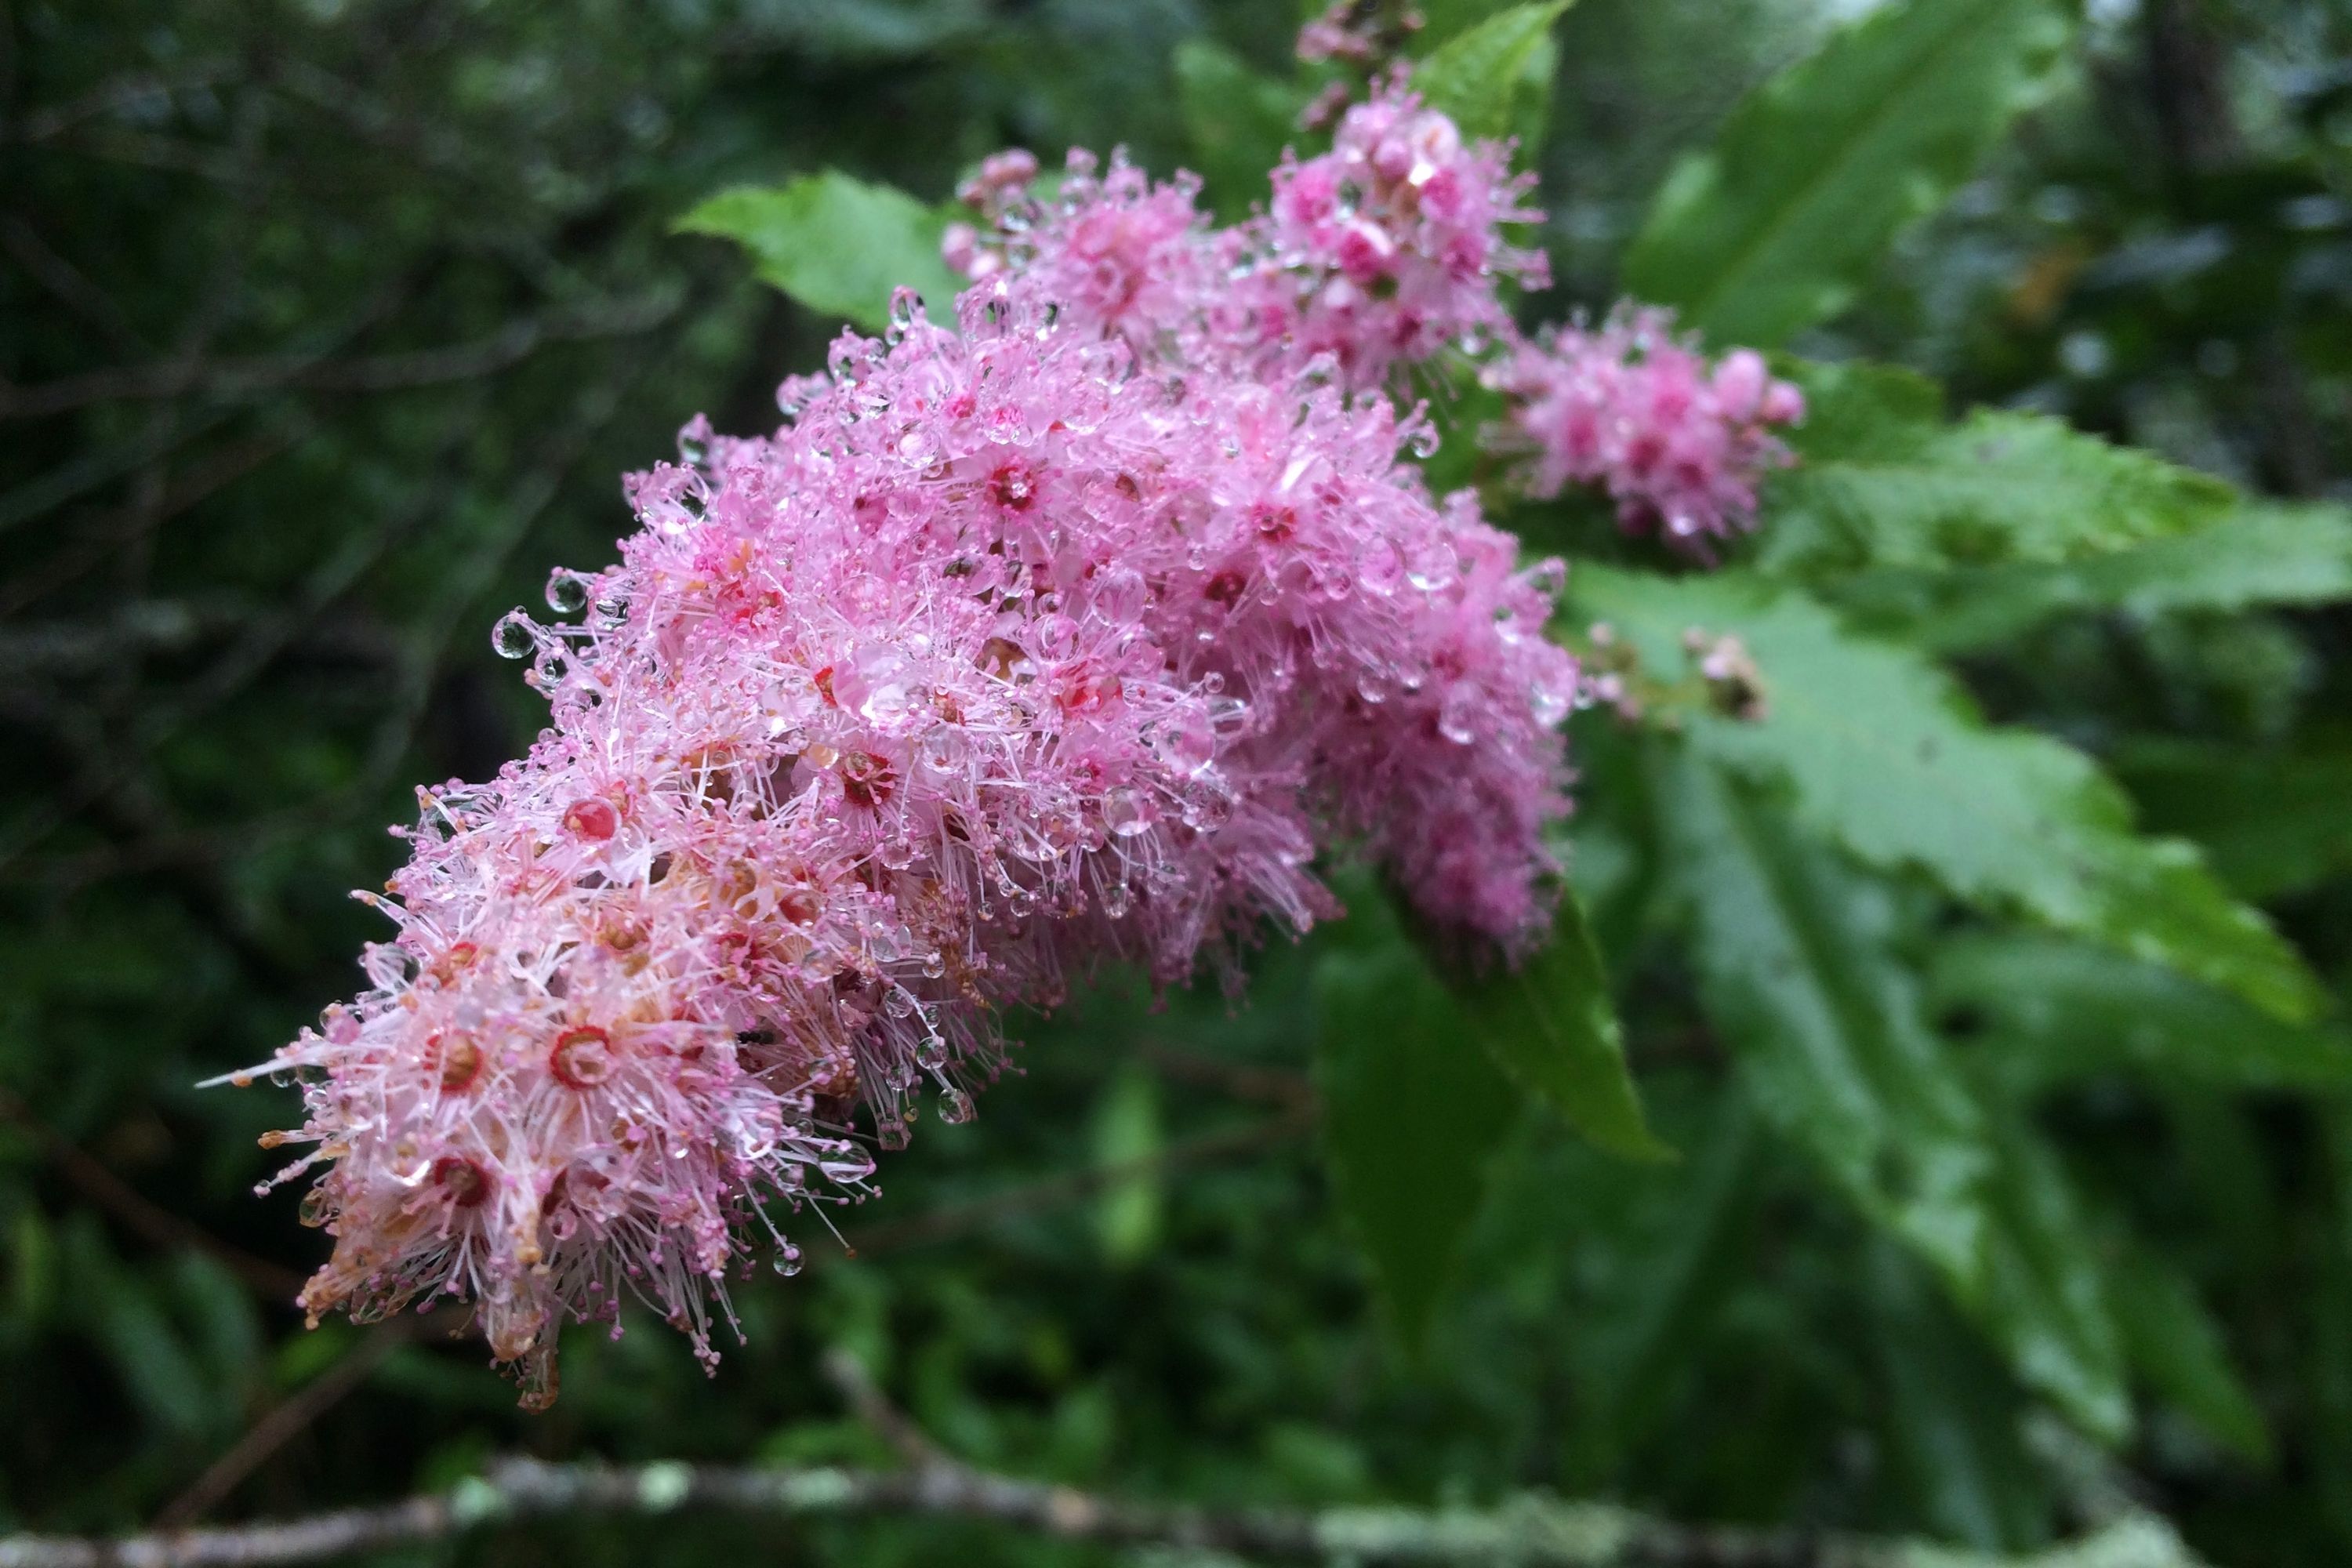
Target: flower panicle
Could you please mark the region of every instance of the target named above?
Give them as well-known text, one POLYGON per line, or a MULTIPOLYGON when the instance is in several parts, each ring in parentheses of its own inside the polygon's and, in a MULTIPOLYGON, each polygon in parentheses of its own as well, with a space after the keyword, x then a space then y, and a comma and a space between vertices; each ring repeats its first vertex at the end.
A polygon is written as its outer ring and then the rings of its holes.
POLYGON ((1484 379, 1513 400, 1509 413, 1489 443, 1521 456, 1520 483, 1538 499, 1557 495, 1571 483, 1598 487, 1613 500, 1620 523, 1631 532, 1658 532, 1675 548, 1704 556, 1714 543, 1753 529, 1763 477, 1793 459, 1776 432, 1802 421, 1806 404, 1798 387, 1771 375, 1760 353, 1738 348, 1712 362, 1674 331, 1673 316, 1664 310, 1622 305, 1596 328, 1574 323, 1518 345, 1488 367, 1484 379))
POLYGON ((781 1226, 802 1210, 868 1194, 875 1150, 902 1142, 924 1102, 958 1120, 1003 1061, 1003 1009, 1052 1005, 1099 964, 1133 961, 1170 985, 1209 965, 1232 978, 1265 924, 1297 933, 1339 911, 1314 865, 1340 844, 1386 862, 1431 918, 1515 952, 1544 930, 1554 872, 1543 832, 1566 808, 1559 722, 1582 692, 1577 664, 1542 634, 1559 567, 1526 569, 1467 494, 1434 502, 1405 457, 1422 425, 1324 373, 1233 358, 1174 369, 1147 358, 1114 319, 1072 309, 1062 273, 1011 267, 968 289, 950 329, 902 294, 884 339, 843 335, 823 376, 786 384, 787 423, 767 437, 721 438, 699 420, 681 434, 681 457, 627 481, 639 526, 611 569, 552 578, 548 617, 510 614, 493 637, 551 702, 551 728, 492 782, 421 792, 410 859, 381 905, 400 929, 366 956, 371 987, 269 1064, 299 1078, 321 1174, 304 1208, 336 1241, 302 1302, 368 1317, 447 1296, 477 1302, 495 1356, 519 1365, 529 1402, 551 1398, 560 1324, 617 1321, 628 1297, 685 1330, 707 1362, 729 1284, 761 1250, 797 1266, 781 1226))
POLYGON ((901 289, 880 338, 844 331, 821 374, 784 381, 773 432, 730 438, 698 418, 680 432, 678 455, 624 481, 638 525, 609 568, 552 574, 544 616, 513 611, 491 637, 550 704, 550 727, 493 780, 420 791, 408 861, 374 902, 398 928, 363 958, 370 986, 258 1068, 300 1082, 310 1153, 278 1179, 322 1169, 302 1208, 335 1242, 301 1302, 364 1319, 449 1297, 471 1300, 531 1405, 552 1399, 561 1326, 619 1322, 625 1298, 678 1326, 711 1366, 730 1288, 762 1255, 789 1273, 802 1256, 783 1227, 872 1194, 876 1152, 902 1145, 925 1104, 955 1121, 1005 1064, 1005 1009, 1053 1006, 1105 963, 1135 963, 1163 986, 1211 971, 1234 987, 1266 929, 1299 935, 1341 910, 1317 868, 1340 851, 1379 865, 1436 932, 1511 961, 1542 940, 1560 871, 1546 838, 1569 808, 1562 722, 1593 689, 1546 628, 1566 567, 1521 562, 1470 491, 1433 498, 1421 477, 1434 427, 1391 395, 1402 370, 1449 351, 1493 355, 1531 489, 1604 483, 1628 518, 1685 540, 1739 527, 1801 401, 1750 354, 1706 364, 1653 313, 1524 341, 1498 290, 1543 281, 1543 258, 1504 237, 1535 216, 1504 144, 1467 142, 1392 71, 1339 119, 1331 152, 1276 169, 1266 208, 1223 229, 1200 215, 1197 186, 1075 152, 1050 195, 1019 150, 983 162, 942 251, 971 283, 940 322, 901 289))

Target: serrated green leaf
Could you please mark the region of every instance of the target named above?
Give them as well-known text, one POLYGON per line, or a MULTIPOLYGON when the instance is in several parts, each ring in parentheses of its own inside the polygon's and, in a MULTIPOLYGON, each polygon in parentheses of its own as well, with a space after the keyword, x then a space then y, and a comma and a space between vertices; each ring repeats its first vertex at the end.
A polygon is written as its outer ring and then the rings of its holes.
POLYGON ((950 216, 890 186, 868 184, 830 169, 776 187, 738 187, 709 197, 676 222, 676 230, 732 239, 752 253, 760 278, 820 314, 845 319, 872 332, 885 329, 892 290, 901 286, 915 289, 934 311, 946 312, 963 285, 940 259, 940 244, 950 216))
POLYGON ((1639 652, 1645 670, 1660 679, 1682 675, 1690 658, 1680 642, 1686 627, 1738 636, 1761 668, 1769 715, 1758 722, 1703 710, 1688 718, 1690 742, 1698 752, 1744 775, 1790 789, 1798 818, 1875 868, 1922 870, 1959 900, 1996 912, 2021 914, 2229 989, 2289 1022, 2312 1016, 2325 995, 2296 953, 2257 911, 2233 901, 2188 844, 2135 834, 2127 798, 2084 754, 2041 734, 1988 726, 1957 682, 1913 651, 1846 632, 1826 608, 1799 594, 1735 572, 1673 579, 1584 564, 1571 581, 1570 598, 1578 619, 1610 621, 1639 652))
POLYGON ((2224 879, 2248 899, 2263 900, 2307 889, 2352 871, 2352 733, 2304 734, 2285 748, 2259 750, 2226 742, 2158 737, 2140 737, 2116 747, 2109 763, 2153 828, 2196 840, 2224 879))
POLYGON ((1808 420, 1789 437, 1798 463, 1771 480, 1753 563, 1767 574, 1814 580, 1873 569, 1940 569, 2017 562, 2064 563, 2212 526, 2230 515, 2238 499, 2226 483, 2084 434, 2052 417, 1977 409, 1957 423, 1945 419, 1935 385, 1907 371, 1869 364, 1781 366, 1807 393, 1808 420))
MULTIPOLYGON (((1520 1097, 1495 1066, 1466 1039, 1460 1007, 1410 943, 1397 937, 1331 952, 1316 969, 1317 1073, 1326 1152, 1340 1211, 1364 1253, 1400 1342, 1410 1352, 1418 1352, 1458 1259, 1464 1233, 1486 1190, 1489 1163, 1520 1097)), ((1347 924, 1379 920, 1367 907, 1347 924)))
POLYGON ((2108 1269, 2109 1292, 2129 1363, 2147 1384, 2226 1449, 2257 1464, 2268 1464, 2273 1451, 2266 1422, 2232 1362, 2220 1328, 2187 1278, 2147 1247, 2132 1243, 2124 1247, 2108 1269))
POLYGON ((1689 748, 1661 742, 1652 761, 1663 842, 1694 937, 1693 949, 1706 1012, 1736 1055, 1755 1102, 1776 1129, 1807 1151, 1846 1198, 1929 1262, 1958 1298, 1975 1300, 1982 1288, 1987 1194, 1992 1172, 1979 1110, 1967 1087, 1922 1021, 1912 981, 1885 952, 1892 914, 1884 889, 1841 867, 1706 758, 1689 748))
POLYGON ((2313 605, 2352 599, 2352 510, 2337 505, 2247 504, 2213 527, 2063 566, 2013 565, 1946 572, 1888 571, 1868 573, 1836 584, 1837 598, 1856 622, 1940 652, 1962 652, 1994 647, 2064 615, 2116 611, 2140 618, 2178 611, 2235 612, 2260 605, 2313 605))
POLYGON ((1297 120, 1308 94, 1298 83, 1264 77, 1229 49, 1197 35, 1180 43, 1172 58, 1179 106, 1211 207, 1222 222, 1235 222, 1268 195, 1269 175, 1285 148, 1297 140, 1297 120))
POLYGON ((1528 68, 1545 43, 1551 26, 1566 10, 1570 0, 1546 0, 1542 3, 1514 5, 1459 33, 1433 51, 1414 68, 1411 83, 1426 103, 1450 115, 1466 136, 1501 137, 1513 130, 1515 103, 1524 86, 1528 68))
MULTIPOLYGON (((1426 56, 1454 37, 1507 8, 1507 0, 1426 0, 1413 7, 1423 16, 1423 26, 1410 38, 1409 50, 1416 56, 1426 56)), ((1319 5, 1310 8, 1319 12, 1319 5)))
POLYGON ((1984 1292, 1975 1314, 2024 1383, 2051 1398, 2089 1434, 2113 1445, 2127 1437, 2132 1426, 2124 1351, 2095 1240, 2059 1157, 2033 1130, 2011 1113, 1990 1116, 1997 1156, 1986 1237, 1984 1292))
POLYGON ((1582 1136, 1614 1153, 1641 1160, 1670 1159, 1674 1153, 1649 1130, 1626 1062, 1622 1034, 1597 949, 1575 894, 1565 890, 1552 936, 1540 950, 1515 969, 1502 970, 1464 984, 1460 997, 1472 1030, 1511 1079, 1547 1100, 1582 1136))
POLYGON ((1938 943, 1930 974, 1931 994, 1938 1012, 1969 1026, 1977 1040, 1977 1054, 2011 1091, 2025 1095, 2104 1073, 2128 1072, 2237 1088, 2334 1089, 2352 1085, 2352 1037, 2338 1027, 2288 1025, 2248 1006, 2236 997, 2162 968, 2081 942, 2035 932, 1961 935, 1938 943))
POLYGON ((2049 0, 1902 0, 1841 29, 1820 51, 1769 79, 1734 110, 1712 150, 1686 157, 1667 179, 1625 261, 1628 291, 1682 310, 1684 321, 1717 342, 1774 346, 1841 310, 1899 231, 1941 205, 2004 133, 2013 118, 2042 97, 2071 30, 2071 11, 2049 0))
POLYGON ((1752 1100, 1735 1086, 1727 1091, 1710 1089, 1706 1115, 1687 1131, 1690 1159, 1670 1173, 1643 1172, 1643 1185, 1666 1184, 1655 1201, 1612 1208, 1606 1216, 1619 1256, 1612 1291, 1580 1327, 1575 1342, 1592 1414, 1605 1425, 1616 1444, 1626 1445, 1668 1414, 1671 1391, 1690 1370, 1690 1347, 1706 1319, 1736 1288, 1753 1232, 1748 1222, 1761 1199, 1762 1141, 1752 1100))
POLYGON ((1871 1413, 1885 1436, 1892 1478, 1937 1531, 1989 1551, 2034 1541, 2046 1533, 2052 1490, 2044 1469, 2021 1441, 2025 1398, 1990 1351, 1969 1337, 1949 1304, 1936 1296, 1917 1266, 1891 1245, 1869 1247, 1856 1282, 1867 1314, 1881 1393, 1871 1413))
POLYGON ((2063 1173, 2027 1130, 1990 1115, 1925 1022, 1918 985, 1894 952, 1895 908, 1885 886, 1843 866, 1708 760, 1689 749, 1662 743, 1655 763, 1664 835, 1678 869, 1706 1012, 1738 1055, 1742 1074, 1764 1115, 1808 1152, 1851 1203, 1924 1259, 2022 1380, 2103 1440, 2118 1440, 2130 1425, 2119 1348, 2063 1173))

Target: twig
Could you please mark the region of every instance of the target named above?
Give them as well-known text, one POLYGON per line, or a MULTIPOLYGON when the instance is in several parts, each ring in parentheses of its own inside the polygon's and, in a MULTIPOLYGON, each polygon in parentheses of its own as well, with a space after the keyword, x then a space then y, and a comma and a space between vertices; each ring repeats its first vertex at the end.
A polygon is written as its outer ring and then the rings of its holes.
POLYGON ((14 1095, 0 1089, 0 1121, 16 1125, 33 1137, 47 1156, 88 1198, 151 1244, 166 1250, 194 1249, 215 1258, 260 1294, 289 1304, 303 1288, 304 1277, 297 1271, 249 1254, 148 1200, 98 1160, 38 1119, 14 1095))
POLYGON ((104 402, 162 399, 194 395, 224 402, 249 399, 288 389, 320 393, 369 393, 425 387, 488 376, 514 366, 548 343, 637 335, 667 321, 679 308, 679 296, 665 294, 534 320, 517 320, 481 340, 431 349, 391 353, 343 361, 325 361, 299 353, 210 362, 176 359, 90 372, 37 384, 0 390, 0 420, 50 416, 104 402))
POLYGON ((1121 1499, 992 1474, 946 1460, 899 1472, 824 1468, 730 1468, 670 1461, 627 1468, 509 1458, 447 1490, 386 1505, 228 1528, 101 1539, 26 1536, 0 1538, 0 1568, 259 1568, 448 1539, 481 1527, 559 1518, 572 1523, 591 1516, 665 1516, 688 1509, 785 1517, 923 1516, 984 1521, 1065 1539, 1289 1561, 1342 1561, 1356 1563, 1511 1563, 1522 1568, 2198 1568, 2198 1562, 2164 1521, 2144 1514, 2116 1522, 2056 1551, 2022 1557, 1992 1556, 1918 1543, 1775 1530, 1713 1529, 1663 1522, 1614 1506, 1525 1496, 1488 1510, 1379 1508, 1223 1510, 1121 1499))
POLYGON ((1256 1066, 1148 1039, 1138 1047, 1141 1057, 1170 1078, 1209 1089, 1234 1099, 1291 1110, 1311 1110, 1317 1101, 1313 1082, 1305 1073, 1293 1069, 1256 1066))
POLYGON ((1066 1172, 886 1224, 850 1237, 858 1256, 940 1242, 1020 1213, 1032 1212, 1080 1199, 1136 1176, 1174 1169, 1254 1151, 1294 1138, 1313 1122, 1310 1108, 1205 1134, 1170 1145, 1158 1152, 1137 1159, 1066 1172))
MULTIPOLYGON (((115 300, 53 247, 16 214, 0 215, 0 247, 31 276, 53 295, 108 335, 119 352, 145 355, 153 352, 115 300)), ((0 403, 9 395, 0 394, 0 403)))
POLYGON ((854 1415, 892 1447, 909 1464, 920 1468, 953 1462, 929 1437, 916 1422, 889 1400, 854 1354, 837 1346, 826 1352, 822 1363, 824 1373, 841 1394, 854 1415))
MULTIPOLYGON (((420 1337, 433 1325, 431 1320, 406 1316, 372 1330, 321 1374, 263 1413, 240 1438, 156 1516, 152 1529, 166 1533, 183 1530, 202 1517, 288 1442, 304 1431, 367 1380, 392 1354, 420 1337)), ((459 1321, 460 1313, 448 1312, 449 1321, 459 1321)))

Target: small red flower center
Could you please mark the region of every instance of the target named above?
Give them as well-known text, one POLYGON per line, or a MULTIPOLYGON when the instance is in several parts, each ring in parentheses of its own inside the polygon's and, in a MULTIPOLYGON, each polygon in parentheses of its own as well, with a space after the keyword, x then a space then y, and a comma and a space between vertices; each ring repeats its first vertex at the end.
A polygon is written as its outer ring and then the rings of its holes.
POLYGON ((778 913, 785 920, 795 925, 804 926, 814 923, 822 912, 823 903, 818 894, 811 889, 797 888, 785 891, 778 900, 778 913))
POLYGON ((434 1035, 428 1042, 428 1049, 434 1061, 437 1063, 439 1084, 445 1093, 460 1093, 471 1088, 480 1076, 485 1058, 479 1045, 470 1035, 460 1030, 434 1035))
POLYGON ((594 841, 610 840, 618 829, 618 814, 609 803, 600 798, 589 797, 575 802, 565 811, 562 820, 565 830, 581 838, 594 841))
POLYGON ((1027 655, 1018 644, 1001 637, 991 637, 983 646, 975 661, 976 667, 999 680, 1013 680, 1016 672, 1026 663, 1027 655))
POLYGON ((462 1156, 446 1155, 436 1160, 431 1170, 431 1180, 445 1194, 455 1207, 467 1209, 478 1206, 488 1197, 494 1184, 492 1177, 479 1163, 462 1156))
POLYGON ((852 750, 842 754, 840 771, 845 795, 853 804, 871 807, 888 798, 895 789, 897 781, 894 770, 887 759, 861 750, 852 750))
POLYGON ((990 481, 990 494, 998 505, 1008 510, 1025 511, 1036 500, 1036 485, 1034 474, 1026 463, 1016 458, 1009 460, 996 469, 990 481))
POLYGON ((596 1026, 585 1026, 566 1030, 556 1038, 550 1058, 551 1070, 558 1080, 571 1089, 584 1090, 602 1084, 610 1079, 616 1064, 607 1032, 596 1026))
POLYGON ((1240 572, 1228 569, 1215 574, 1204 587, 1204 596, 1231 609, 1242 595, 1245 586, 1245 580, 1240 572))
POLYGON ((1054 689, 1056 703, 1064 712, 1074 716, 1108 710, 1118 703, 1122 694, 1123 682, 1118 674, 1088 662, 1083 662, 1063 672, 1055 680, 1054 689))

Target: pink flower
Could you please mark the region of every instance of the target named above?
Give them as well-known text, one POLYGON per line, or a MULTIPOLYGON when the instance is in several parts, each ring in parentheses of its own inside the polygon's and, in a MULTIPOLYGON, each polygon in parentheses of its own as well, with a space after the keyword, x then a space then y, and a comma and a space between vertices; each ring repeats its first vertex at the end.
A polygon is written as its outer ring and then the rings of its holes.
POLYGON ((1772 430, 1801 421, 1805 405, 1796 387, 1770 377, 1760 354, 1737 349, 1711 366, 1690 343, 1674 337, 1670 312, 1621 305, 1598 330, 1571 326, 1518 348, 1487 370, 1485 380, 1517 400, 1507 423, 1491 434, 1502 448, 1525 454, 1522 479, 1531 495, 1551 497, 1571 483, 1598 484, 1615 500, 1621 522, 1630 531, 1661 530, 1676 545, 1704 554, 1707 542, 1752 528, 1763 474, 1792 459, 1772 430))
POLYGON ((1291 319, 1285 324, 1299 353, 1332 353, 1358 384, 1377 384, 1397 363, 1423 360, 1450 343, 1477 352, 1512 329, 1509 315, 1496 293, 1501 279, 1533 289, 1548 283, 1548 263, 1540 251, 1512 247, 1501 236, 1505 226, 1538 222, 1542 215, 1523 205, 1534 181, 1509 174, 1509 145, 1487 142, 1465 144, 1449 117, 1422 106, 1400 75, 1377 87, 1370 100, 1351 107, 1339 123, 1331 153, 1302 163, 1287 160, 1275 171, 1273 199, 1260 229, 1272 264, 1261 286, 1292 295, 1291 319))
POLYGON ((894 1147, 927 1097, 955 1121, 1002 1062, 1001 1009, 1052 1004, 1103 963, 1131 959, 1171 985, 1210 965, 1231 982, 1266 923, 1295 934, 1340 912, 1315 865, 1340 844, 1383 862, 1431 920, 1517 954, 1546 930, 1553 865, 1543 832, 1566 808, 1560 722, 1580 691, 1575 663, 1542 635, 1559 568, 1525 571, 1466 493, 1435 505, 1399 451, 1423 439, 1420 419, 1255 353, 1174 364, 1145 356, 1143 322, 1211 305, 1163 298, 1152 258, 1201 246, 1183 187, 1151 189, 1117 171, 1056 221, 1068 245, 969 289, 950 331, 903 296, 890 342, 843 336, 824 380, 787 384, 793 419, 767 438, 682 436, 682 458, 629 480, 642 528, 600 574, 557 574, 549 602, 585 618, 543 625, 517 612, 498 631, 551 700, 551 728, 494 782, 422 792, 411 859, 382 905, 400 931, 366 958, 371 988, 269 1064, 301 1076, 312 1162, 329 1162, 305 1209, 336 1241, 302 1302, 368 1318, 444 1295, 477 1301, 496 1358, 520 1363, 528 1403, 552 1398, 559 1324, 618 1319, 624 1296, 649 1304, 715 1363, 709 1316, 758 1246, 794 1267, 780 1222, 869 1191, 868 1142, 894 1147))
POLYGON ((1548 278, 1543 254, 1505 243, 1502 228, 1540 218, 1522 205, 1532 181, 1509 174, 1507 145, 1465 142, 1447 116, 1422 107, 1399 77, 1345 115, 1329 154, 1276 168, 1267 213, 1232 228, 1212 228, 1195 206, 1199 182, 1187 174, 1158 185, 1116 155, 1106 173, 1089 153, 1073 152, 1065 181, 1050 204, 1027 198, 1027 185, 974 184, 970 198, 999 225, 992 236, 956 226, 942 248, 951 268, 977 279, 1010 265, 1034 279, 1035 289, 1087 321, 1118 331, 1144 353, 1185 363, 1289 372, 1328 355, 1353 387, 1381 386, 1396 369, 1455 345, 1476 353, 1511 333, 1510 317, 1496 293, 1501 279, 1540 288, 1548 278))

